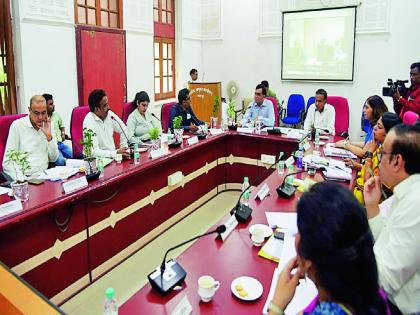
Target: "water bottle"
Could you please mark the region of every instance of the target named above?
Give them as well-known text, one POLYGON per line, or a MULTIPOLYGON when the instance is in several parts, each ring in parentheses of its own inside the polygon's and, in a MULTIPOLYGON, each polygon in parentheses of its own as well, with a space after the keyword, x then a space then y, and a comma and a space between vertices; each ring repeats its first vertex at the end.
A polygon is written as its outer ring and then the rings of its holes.
POLYGON ((308 141, 311 141, 312 139, 312 131, 311 128, 308 132, 307 137, 308 141))
POLYGON ((106 295, 104 303, 103 312, 104 315, 118 315, 118 305, 115 296, 115 292, 113 288, 111 287, 110 287, 106 289, 105 295, 106 295))
POLYGON ((319 148, 320 138, 320 133, 318 129, 316 129, 315 136, 315 148, 319 148))
POLYGON ((279 155, 279 160, 277 164, 277 168, 278 172, 279 175, 283 175, 284 173, 285 161, 280 159, 283 157, 284 153, 285 152, 280 152, 279 155))
POLYGON ((260 116, 259 115, 255 121, 255 130, 256 134, 260 134, 261 133, 262 121, 260 116))
POLYGON ((138 143, 134 144, 134 164, 136 165, 140 164, 140 154, 138 144, 136 144, 138 143))
POLYGON ((298 170, 302 170, 303 154, 304 151, 302 143, 299 144, 299 150, 298 148, 296 159, 297 159, 296 163, 297 167, 298 170))
POLYGON ((100 173, 99 178, 105 177, 104 176, 104 162, 102 158, 97 158, 97 166, 98 170, 100 173))
POLYGON ((241 198, 241 203, 248 206, 249 204, 250 190, 249 186, 250 186, 249 182, 249 178, 248 177, 244 177, 244 180, 242 186, 242 190, 243 194, 241 198))

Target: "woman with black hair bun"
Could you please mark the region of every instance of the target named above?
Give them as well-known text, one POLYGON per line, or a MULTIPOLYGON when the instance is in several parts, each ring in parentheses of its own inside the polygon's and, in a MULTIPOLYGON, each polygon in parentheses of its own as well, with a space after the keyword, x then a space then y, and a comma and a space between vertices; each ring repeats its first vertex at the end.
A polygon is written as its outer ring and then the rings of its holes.
POLYGON ((323 182, 315 185, 300 198, 297 207, 297 224, 299 232, 296 237, 296 244, 297 257, 291 260, 280 274, 274 296, 269 308, 269 315, 283 314, 291 300, 301 277, 308 277, 315 283, 319 294, 316 302, 302 312, 304 314, 353 315, 378 315, 389 314, 388 308, 384 298, 380 293, 376 261, 373 249, 373 237, 370 231, 365 211, 347 188, 334 183, 323 182), (296 273, 292 272, 296 268, 296 273))

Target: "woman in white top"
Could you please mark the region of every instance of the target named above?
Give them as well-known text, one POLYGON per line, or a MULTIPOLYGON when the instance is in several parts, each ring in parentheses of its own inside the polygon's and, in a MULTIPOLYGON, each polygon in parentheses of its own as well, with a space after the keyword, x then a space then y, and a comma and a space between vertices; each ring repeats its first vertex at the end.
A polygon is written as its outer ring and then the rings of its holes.
POLYGON ((150 100, 148 94, 144 91, 142 91, 137 93, 133 102, 132 101, 132 105, 135 109, 129 116, 127 122, 127 128, 128 136, 130 143, 137 143, 146 140, 150 139, 149 133, 148 133, 151 128, 159 128, 161 131, 161 125, 157 118, 153 117, 147 110, 150 100))

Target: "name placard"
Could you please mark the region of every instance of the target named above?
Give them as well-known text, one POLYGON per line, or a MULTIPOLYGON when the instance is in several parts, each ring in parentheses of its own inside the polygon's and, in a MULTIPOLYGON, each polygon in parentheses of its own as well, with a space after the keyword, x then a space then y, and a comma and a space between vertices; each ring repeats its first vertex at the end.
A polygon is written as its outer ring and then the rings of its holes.
POLYGON ((188 315, 192 313, 192 308, 191 304, 188 299, 186 294, 176 306, 174 310, 171 313, 171 315, 188 315))
POLYGON ((193 137, 192 137, 188 139, 187 140, 188 145, 192 145, 198 143, 198 138, 199 137, 195 136, 193 137))
POLYGON ((63 187, 64 193, 69 193, 74 191, 88 186, 88 183, 85 176, 82 176, 82 177, 71 180, 63 183, 63 187))
POLYGON ((0 205, 0 217, 5 216, 14 212, 20 211, 24 208, 22 208, 22 204, 20 200, 16 199, 0 205))
POLYGON ((262 201, 269 193, 269 187, 267 183, 265 183, 258 192, 256 196, 255 195, 255 199, 257 198, 262 201))
POLYGON ((225 232, 220 234, 221 237, 223 241, 226 239, 238 224, 238 222, 235 216, 236 215, 232 215, 227 221, 225 224, 226 228, 226 230, 225 232))
POLYGON ((165 155, 166 154, 163 150, 162 148, 159 149, 150 151, 150 158, 154 159, 165 155))
POLYGON ((237 132, 242 133, 253 133, 253 129, 251 128, 242 127, 238 127, 237 130, 237 132))

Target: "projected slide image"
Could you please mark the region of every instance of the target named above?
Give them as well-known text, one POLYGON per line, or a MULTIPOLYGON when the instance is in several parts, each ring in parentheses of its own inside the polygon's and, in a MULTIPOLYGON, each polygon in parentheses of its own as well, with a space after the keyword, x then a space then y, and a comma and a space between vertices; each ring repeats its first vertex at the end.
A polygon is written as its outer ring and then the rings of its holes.
POLYGON ((352 80, 353 67, 354 27, 354 8, 287 13, 284 13, 283 48, 282 79, 334 80, 352 80))

